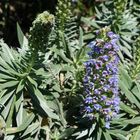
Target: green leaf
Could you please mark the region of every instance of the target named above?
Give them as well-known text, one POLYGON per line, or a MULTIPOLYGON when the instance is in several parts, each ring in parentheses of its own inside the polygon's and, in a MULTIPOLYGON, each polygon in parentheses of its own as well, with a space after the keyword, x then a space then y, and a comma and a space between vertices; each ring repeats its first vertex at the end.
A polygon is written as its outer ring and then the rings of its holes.
POLYGON ((0 58, 0 63, 1 61, 0 65, 1 67, 0 71, 4 71, 3 72, 8 74, 9 75, 13 75, 11 74, 18 75, 18 71, 17 73, 16 70, 12 67, 14 66, 12 66, 8 63, 1 57, 0 58))
POLYGON ((132 56, 130 52, 126 47, 122 47, 122 51, 129 57, 132 59, 132 56))
POLYGON ((66 56, 63 50, 60 50, 59 53, 60 57, 66 62, 68 63, 72 63, 72 61, 68 58, 66 56))
POLYGON ((28 126, 28 127, 24 132, 20 138, 21 138, 27 135, 32 133, 32 132, 36 130, 37 131, 40 126, 40 122, 35 122, 37 123, 34 123, 28 126))
POLYGON ((140 140, 140 125, 139 127, 138 125, 137 130, 133 135, 130 140, 140 140))
POLYGON ((12 134, 23 131, 24 130, 28 127, 31 122, 32 124, 32 122, 35 117, 35 116, 33 113, 32 115, 28 116, 22 124, 23 125, 21 125, 18 127, 11 129, 13 128, 6 128, 7 135, 8 134, 12 134))
POLYGON ((140 124, 140 117, 135 117, 135 118, 127 120, 126 118, 123 122, 122 120, 122 123, 127 124, 140 124))
POLYGON ((99 130, 97 133, 97 140, 101 140, 102 133, 102 129, 100 127, 99 130))
POLYGON ((8 114, 8 108, 10 108, 10 104, 12 102, 11 100, 12 100, 13 97, 14 91, 8 92, 8 95, 7 92, 5 90, 4 93, 2 93, 4 95, 0 98, 0 105, 1 105, 7 108, 3 110, 3 112, 5 115, 3 115, 5 117, 7 116, 6 114, 8 114), (5 114, 5 113, 7 113, 5 114), (7 102, 8 101, 8 102, 7 102), (8 105, 7 105, 8 104, 8 105))
POLYGON ((137 82, 135 82, 136 86, 133 87, 132 91, 135 96, 140 100, 140 84, 137 82))
POLYGON ((79 136, 76 137, 76 139, 79 139, 86 136, 87 134, 88 136, 88 129, 81 131, 79 135, 79 136))
POLYGON ((24 35, 18 23, 17 24, 17 28, 18 40, 20 44, 21 48, 23 48, 25 51, 28 47, 28 41, 26 37, 24 35))
POLYGON ((99 18, 103 17, 102 16, 101 12, 100 12, 96 6, 95 7, 96 14, 98 17, 99 18))
POLYGON ((59 139, 65 139, 72 135, 75 129, 76 128, 67 128, 65 131, 60 134, 59 139))
POLYGON ((138 115, 139 113, 135 110, 131 109, 131 106, 130 108, 127 104, 126 106, 122 101, 120 104, 121 109, 132 115, 138 115))
POLYGON ((122 67, 121 66, 119 70, 120 74, 120 81, 123 81, 125 85, 128 89, 131 89, 132 85, 132 80, 130 76, 128 74, 126 70, 122 67))
POLYGON ((0 46, 2 46, 2 51, 1 55, 4 59, 5 57, 5 60, 9 62, 11 65, 11 60, 14 60, 14 55, 13 57, 12 49, 10 49, 8 45, 6 43, 5 44, 3 40, 0 40, 0 46))
POLYGON ((16 81, 11 80, 11 81, 6 82, 1 85, 2 89, 8 88, 16 86, 16 85, 20 82, 16 81))
POLYGON ((96 123, 92 125, 92 126, 89 130, 89 132, 88 136, 90 137, 95 129, 96 125, 96 123))
POLYGON ((98 29, 101 27, 95 22, 97 21, 86 18, 82 17, 81 20, 83 22, 89 26, 92 26, 98 29))
POLYGON ((5 73, 4 75, 4 73, 0 73, 0 77, 1 79, 10 80, 15 80, 17 79, 12 76, 5 73))
POLYGON ((6 125, 8 127, 10 127, 12 123, 13 119, 12 121, 14 110, 14 108, 16 100, 16 96, 14 95, 12 103, 10 109, 10 111, 7 118, 6 125))
POLYGON ((68 38, 64 33, 60 32, 60 37, 61 35, 63 45, 65 49, 67 56, 69 56, 69 58, 73 58, 74 56, 73 51, 72 53, 72 48, 68 39, 66 38, 68 38), (66 39, 67 39, 67 40, 66 41, 66 39))
POLYGON ((85 46, 82 45, 84 45, 83 42, 83 32, 81 28, 80 27, 80 31, 79 44, 79 50, 77 50, 76 57, 76 62, 77 62, 81 60, 81 56, 82 58, 85 54, 85 46))
POLYGON ((127 140, 126 136, 121 135, 123 134, 116 133, 112 133, 114 134, 110 133, 113 135, 117 138, 119 138, 119 140, 127 140))
POLYGON ((8 116, 13 102, 14 96, 12 96, 9 100, 5 106, 6 110, 5 108, 1 113, 5 120, 6 120, 7 116, 8 116))
POLYGON ((79 47, 82 48, 83 44, 83 31, 81 27, 79 29, 80 33, 79 40, 79 47))
POLYGON ((17 93, 23 90, 24 86, 24 80, 21 80, 18 85, 16 90, 16 94, 17 93))
POLYGON ((58 121, 59 117, 54 113, 53 114, 53 110, 48 107, 50 106, 48 106, 46 101, 44 97, 41 92, 37 89, 31 86, 33 85, 29 84, 30 85, 26 88, 28 88, 30 92, 29 93, 32 99, 32 101, 34 105, 34 106, 38 107, 39 110, 38 111, 42 112, 44 115, 44 113, 48 115, 50 118, 57 119, 58 121))
POLYGON ((110 135, 108 131, 102 133, 104 134, 106 140, 113 140, 110 135))
POLYGON ((29 76, 27 76, 27 78, 32 85, 34 85, 34 86, 36 89, 38 85, 36 81, 34 80, 29 76))
POLYGON ((16 115, 17 126, 21 125, 23 121, 23 100, 24 102, 23 93, 21 92, 17 94, 16 97, 16 101, 15 105, 16 115))
POLYGON ((119 84, 121 89, 125 95, 129 100, 130 102, 136 105, 138 105, 136 106, 140 108, 140 103, 136 98, 129 90, 126 86, 124 82, 122 81, 121 80, 119 84))

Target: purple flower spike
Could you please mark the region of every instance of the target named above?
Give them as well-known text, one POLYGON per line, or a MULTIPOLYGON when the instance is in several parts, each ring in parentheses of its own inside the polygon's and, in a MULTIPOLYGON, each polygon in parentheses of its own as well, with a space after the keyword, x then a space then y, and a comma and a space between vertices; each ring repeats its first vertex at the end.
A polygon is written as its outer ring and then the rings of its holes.
POLYGON ((119 83, 118 72, 120 71, 118 70, 119 58, 117 52, 118 52, 120 48, 117 44, 118 39, 119 39, 118 35, 117 35, 111 31, 106 30, 106 28, 97 32, 97 35, 101 38, 97 38, 96 41, 92 41, 88 46, 92 49, 88 52, 89 56, 89 60, 84 63, 85 67, 85 75, 83 80, 84 92, 85 93, 84 100, 84 107, 85 105, 84 111, 86 115, 84 116, 88 116, 91 119, 98 119, 94 115, 98 113, 100 117, 102 117, 105 123, 105 126, 108 130, 110 127, 110 123, 111 119, 115 117, 119 111, 119 103, 120 103, 118 83, 119 83))

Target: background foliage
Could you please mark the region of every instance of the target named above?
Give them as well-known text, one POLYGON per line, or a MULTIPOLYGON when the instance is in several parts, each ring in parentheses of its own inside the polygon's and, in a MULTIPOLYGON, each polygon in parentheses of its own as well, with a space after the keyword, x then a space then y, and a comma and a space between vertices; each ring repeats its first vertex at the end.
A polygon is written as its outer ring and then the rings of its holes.
MULTIPOLYGON (((0 136, 8 140, 24 139, 29 140, 35 139, 38 140, 62 140, 64 139, 73 140, 77 139, 82 140, 139 140, 140 138, 140 83, 140 40, 139 36, 140 30, 140 18, 139 14, 140 10, 140 2, 136 0, 122 0, 92 1, 93 0, 85 1, 80 0, 73 2, 58 0, 56 10, 52 9, 50 10, 55 16, 55 21, 52 21, 53 25, 53 30, 46 34, 43 28, 47 28, 49 23, 48 16, 46 19, 45 13, 34 21, 33 25, 30 29, 28 36, 24 36, 18 23, 17 26, 17 31, 20 48, 15 49, 10 47, 2 40, 0 42, 0 112, 0 136), (116 118, 112 120, 110 129, 105 129, 101 122, 93 122, 81 117, 80 111, 80 107, 83 101, 83 89, 82 82, 84 74, 84 68, 83 63, 88 59, 86 53, 88 50, 86 46, 91 41, 95 39, 95 31, 105 26, 109 26, 111 30, 120 35, 120 40, 118 43, 120 46, 120 50, 119 54, 121 61, 119 67, 120 82, 119 82, 121 102, 120 105, 120 112, 116 118), (41 42, 39 47, 35 44, 36 39, 41 42), (42 35, 46 35, 48 40, 42 39, 42 35), (43 43, 43 48, 40 49, 43 43), (41 29, 40 33, 37 32, 41 29)), ((9 27, 9 14, 7 14, 11 5, 10 1, 1 1, 2 13, 1 24, 2 28, 1 32, 5 33, 4 38, 10 42, 7 43, 11 44, 10 39, 15 42, 8 33, 8 32, 12 32, 5 27, 9 27), (8 30, 7 32, 3 31, 8 30)), ((33 15, 29 12, 30 16, 28 26, 31 26, 31 19, 35 18, 36 13, 33 15)), ((38 1, 40 4, 40 8, 37 12, 41 12, 45 9, 42 8, 43 2, 38 1)), ((26 6, 28 5, 24 2, 16 2, 12 4, 20 4, 26 6)), ((24 32, 27 32, 28 27, 25 28, 24 32)), ((17 21, 21 24, 21 19, 17 21)), ((19 11, 13 12, 19 14, 19 11)))

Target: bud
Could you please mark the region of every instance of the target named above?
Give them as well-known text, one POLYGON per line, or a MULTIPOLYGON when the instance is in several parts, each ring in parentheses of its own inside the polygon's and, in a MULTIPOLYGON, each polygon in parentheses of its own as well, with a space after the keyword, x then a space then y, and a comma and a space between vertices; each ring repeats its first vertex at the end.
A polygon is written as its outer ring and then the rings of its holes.
POLYGON ((31 48, 36 50, 37 52, 38 50, 42 51, 46 50, 48 44, 49 36, 53 29, 55 22, 55 20, 54 15, 50 14, 46 11, 38 15, 36 19, 33 21, 33 25, 30 29, 29 44, 31 48))

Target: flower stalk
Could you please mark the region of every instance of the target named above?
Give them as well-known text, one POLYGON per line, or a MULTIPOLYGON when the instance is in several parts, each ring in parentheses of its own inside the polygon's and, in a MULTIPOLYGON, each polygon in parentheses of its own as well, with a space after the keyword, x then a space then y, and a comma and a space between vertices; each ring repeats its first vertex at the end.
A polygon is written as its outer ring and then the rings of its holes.
POLYGON ((118 70, 119 58, 117 54, 118 50, 119 52, 119 47, 116 43, 119 37, 107 28, 105 27, 97 32, 97 37, 96 41, 93 41, 88 44, 88 48, 89 46, 90 50, 88 53, 90 59, 84 63, 85 69, 85 75, 83 80, 84 90, 84 112, 85 116, 90 118, 92 120, 96 119, 97 113, 105 122, 105 126, 106 128, 110 128, 110 120, 114 117, 116 116, 119 111, 119 105, 120 99, 118 95, 118 88, 119 90, 118 84, 119 80, 118 75, 118 70))

